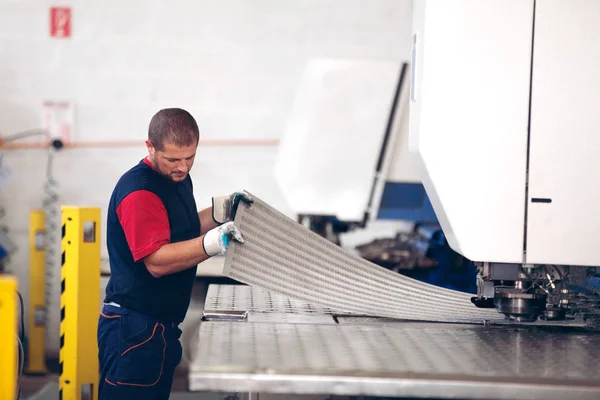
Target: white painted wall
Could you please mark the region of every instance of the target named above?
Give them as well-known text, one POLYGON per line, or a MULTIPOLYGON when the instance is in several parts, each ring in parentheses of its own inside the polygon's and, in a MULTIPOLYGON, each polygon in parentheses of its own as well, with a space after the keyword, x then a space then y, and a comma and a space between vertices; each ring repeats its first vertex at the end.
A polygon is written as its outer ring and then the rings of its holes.
MULTIPOLYGON (((39 127, 43 100, 69 100, 75 104, 75 129, 73 139, 77 141, 139 140, 139 147, 66 149, 56 156, 55 170, 62 204, 105 207, 114 183, 123 172, 145 155, 143 144, 149 119, 160 107, 183 106, 196 116, 204 139, 278 139, 283 130, 302 74, 309 60, 316 58, 399 60, 410 46, 411 0, 224 0, 218 1, 144 0, 90 2, 81 0, 68 0, 59 4, 73 8, 73 38, 65 40, 49 38, 49 7, 56 4, 47 0, 0 0, 0 132, 8 133, 39 127)), ((272 169, 277 150, 275 146, 251 147, 200 147, 193 174, 199 207, 208 205, 210 196, 246 188, 288 214, 290 210, 273 178, 272 169)), ((12 181, 0 194, 0 202, 8 211, 3 220, 19 248, 8 266, 20 278, 20 287, 26 300, 28 265, 27 242, 28 212, 41 206, 45 161, 44 150, 15 150, 4 152, 4 161, 13 171, 12 181)), ((51 353, 58 351, 58 328, 59 295, 55 286, 47 345, 51 353)))

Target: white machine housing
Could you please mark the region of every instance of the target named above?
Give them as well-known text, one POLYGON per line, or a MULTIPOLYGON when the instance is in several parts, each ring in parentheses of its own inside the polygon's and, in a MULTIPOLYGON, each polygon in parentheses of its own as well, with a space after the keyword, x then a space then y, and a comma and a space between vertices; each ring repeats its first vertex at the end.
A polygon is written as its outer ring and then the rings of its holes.
MULTIPOLYGON (((401 69, 402 63, 396 60, 346 59, 316 59, 309 62, 299 83, 298 90, 286 128, 281 138, 274 170, 274 176, 288 204, 296 214, 335 215, 343 221, 361 221, 368 205, 378 159, 386 131, 386 127, 401 69)), ((408 121, 408 96, 406 96, 403 118, 408 121)), ((407 150, 403 160, 411 158, 407 150)))
POLYGON ((577 266, 599 266, 600 262, 596 234, 600 229, 600 214, 596 210, 600 195, 600 157, 596 154, 600 148, 600 23, 600 2, 595 0, 418 0, 414 4, 413 49, 409 144, 421 174, 421 178, 451 247, 472 261, 529 264, 555 264, 577 266))

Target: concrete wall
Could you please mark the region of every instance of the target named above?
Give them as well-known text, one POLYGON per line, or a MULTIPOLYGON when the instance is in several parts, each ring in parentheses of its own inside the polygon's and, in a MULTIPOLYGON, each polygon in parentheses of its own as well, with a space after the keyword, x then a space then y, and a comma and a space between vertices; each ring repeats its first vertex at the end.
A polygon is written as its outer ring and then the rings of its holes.
MULTIPOLYGON (((43 101, 70 100, 75 108, 74 142, 87 144, 87 148, 67 148, 56 155, 54 167, 60 204, 95 206, 105 208, 113 185, 121 174, 145 155, 144 141, 149 118, 161 107, 178 106, 188 109, 197 119, 203 139, 222 141, 221 145, 201 146, 192 174, 199 207, 208 206, 211 196, 247 188, 287 214, 291 212, 273 178, 272 166, 278 147, 269 141, 281 136, 295 95, 299 78, 309 60, 322 57, 408 60, 410 50, 411 0, 223 0, 219 1, 143 0, 91 2, 80 0, 67 1, 57 5, 72 7, 72 37, 66 40, 49 37, 49 7, 58 4, 48 1, 20 1, 0 0, 0 132, 7 134, 40 126, 43 101), (264 143, 256 146, 240 145, 240 139, 264 143)), ((40 149, 4 150, 2 163, 13 171, 11 180, 0 192, 0 203, 7 213, 0 223, 7 226, 18 247, 8 267, 20 278, 20 288, 27 302, 28 251, 27 246, 28 213, 42 204, 46 152, 40 149)), ((56 284, 53 291, 47 341, 50 354, 58 351, 59 294, 56 284)), ((53 281, 58 282, 56 268, 53 281)))

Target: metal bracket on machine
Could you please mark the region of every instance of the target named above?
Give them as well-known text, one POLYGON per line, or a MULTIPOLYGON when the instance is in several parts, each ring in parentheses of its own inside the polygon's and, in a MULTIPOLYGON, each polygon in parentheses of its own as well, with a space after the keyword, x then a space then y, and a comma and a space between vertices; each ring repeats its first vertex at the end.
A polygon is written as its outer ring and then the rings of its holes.
POLYGON ((234 322, 247 322, 248 318, 248 311, 207 311, 205 310, 201 319, 202 322, 209 321, 216 321, 221 322, 225 321, 234 322))

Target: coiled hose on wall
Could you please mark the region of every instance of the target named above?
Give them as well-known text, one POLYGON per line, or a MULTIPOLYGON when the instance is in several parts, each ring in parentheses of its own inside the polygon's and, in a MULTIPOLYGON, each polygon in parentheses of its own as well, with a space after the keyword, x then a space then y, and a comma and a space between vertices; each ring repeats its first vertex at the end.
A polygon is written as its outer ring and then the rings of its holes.
POLYGON ((54 275, 56 271, 59 271, 57 245, 60 239, 61 221, 60 211, 58 202, 59 198, 58 193, 58 183, 52 173, 53 157, 56 149, 50 146, 49 150, 46 173, 46 179, 44 183, 44 197, 42 203, 45 216, 45 232, 44 236, 45 248, 45 319, 48 318, 48 311, 50 308, 53 287, 58 287, 58 279, 55 283, 54 275))

